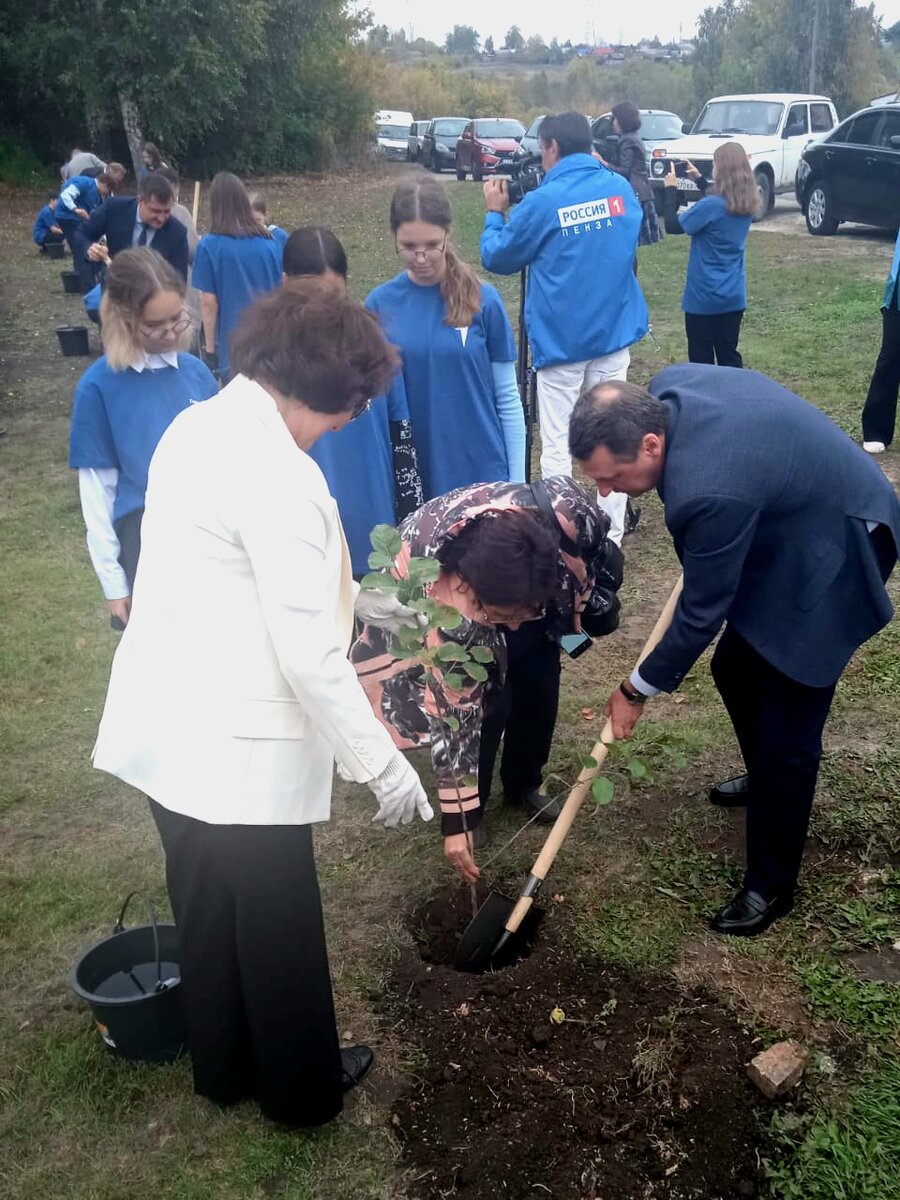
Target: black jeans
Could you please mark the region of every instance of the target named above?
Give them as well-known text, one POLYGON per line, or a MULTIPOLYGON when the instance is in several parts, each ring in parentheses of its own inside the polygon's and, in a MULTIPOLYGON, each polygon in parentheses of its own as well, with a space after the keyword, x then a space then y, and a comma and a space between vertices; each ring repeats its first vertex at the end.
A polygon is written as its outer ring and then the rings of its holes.
POLYGON ((341 1062, 310 826, 213 825, 170 811, 151 800, 150 805, 165 851, 168 889, 177 927, 184 1013, 196 1092, 226 1106, 254 1096, 269 1119, 295 1126, 315 1126, 333 1119, 342 1109, 341 1062))
POLYGON ((541 787, 543 769, 549 756, 558 711, 560 682, 560 650, 557 642, 547 636, 546 621, 534 621, 523 624, 517 631, 506 631, 508 669, 504 687, 488 693, 482 725, 479 762, 479 797, 483 811, 490 795, 494 767, 502 737, 503 745, 500 773, 504 794, 513 803, 520 803, 528 793, 541 787))
POLYGON ((141 543, 141 527, 144 509, 140 508, 131 512, 114 522, 114 529, 120 544, 119 562, 125 573, 129 586, 130 594, 133 594, 135 578, 139 559, 141 543))
POLYGON ((711 315, 685 313, 685 327, 688 345, 689 362, 741 368, 744 362, 737 348, 743 314, 743 310, 711 315))
POLYGON ((863 441, 882 441, 886 446, 893 440, 900 383, 900 311, 895 308, 882 308, 882 342, 862 415, 863 441))
POLYGON ((751 793, 746 812, 746 863, 745 886, 769 899, 792 894, 797 884, 814 795, 822 749, 822 735, 836 686, 811 687, 786 677, 769 663, 728 625, 720 639, 711 663, 713 677, 732 722, 741 749, 750 782, 751 793))

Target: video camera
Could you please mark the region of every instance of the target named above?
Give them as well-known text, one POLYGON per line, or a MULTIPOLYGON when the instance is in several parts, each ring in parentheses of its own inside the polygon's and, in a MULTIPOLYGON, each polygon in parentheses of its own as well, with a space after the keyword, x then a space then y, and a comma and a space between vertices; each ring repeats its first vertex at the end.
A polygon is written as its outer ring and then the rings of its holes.
POLYGON ((511 206, 518 203, 523 199, 525 195, 539 187, 544 177, 544 172, 541 166, 541 154, 533 153, 522 157, 512 164, 511 171, 511 178, 508 185, 508 195, 511 206))

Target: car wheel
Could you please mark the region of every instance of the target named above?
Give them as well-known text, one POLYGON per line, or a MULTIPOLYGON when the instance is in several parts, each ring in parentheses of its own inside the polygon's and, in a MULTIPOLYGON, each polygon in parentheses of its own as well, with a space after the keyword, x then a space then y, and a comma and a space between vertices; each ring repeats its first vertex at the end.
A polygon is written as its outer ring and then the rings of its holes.
POLYGON ((774 191, 772 181, 767 172, 759 169, 754 175, 759 197, 759 206, 753 218, 753 222, 758 222, 766 218, 771 212, 774 205, 774 191))
POLYGON ((828 236, 835 233, 840 222, 832 216, 832 209, 830 197, 825 183, 821 181, 816 181, 809 187, 805 217, 808 230, 811 234, 818 236, 828 236))
POLYGON ((462 182, 466 180, 466 173, 465 169, 460 167, 457 162, 456 171, 456 177, 459 182, 462 182))

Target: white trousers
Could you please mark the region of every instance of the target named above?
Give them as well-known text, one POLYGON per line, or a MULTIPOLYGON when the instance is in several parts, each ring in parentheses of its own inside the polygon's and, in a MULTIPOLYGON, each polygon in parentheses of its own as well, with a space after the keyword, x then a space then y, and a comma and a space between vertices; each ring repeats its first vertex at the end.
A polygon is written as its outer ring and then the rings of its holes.
MULTIPOLYGON (((542 448, 540 461, 541 475, 545 478, 556 475, 572 475, 572 464, 568 446, 569 421, 575 404, 581 392, 607 380, 626 380, 631 355, 627 347, 608 355, 590 360, 544 367, 537 371, 537 391, 542 448)), ((611 525, 609 536, 617 545, 621 544, 628 498, 625 493, 613 492, 607 497, 597 497, 598 506, 610 517, 611 525)))

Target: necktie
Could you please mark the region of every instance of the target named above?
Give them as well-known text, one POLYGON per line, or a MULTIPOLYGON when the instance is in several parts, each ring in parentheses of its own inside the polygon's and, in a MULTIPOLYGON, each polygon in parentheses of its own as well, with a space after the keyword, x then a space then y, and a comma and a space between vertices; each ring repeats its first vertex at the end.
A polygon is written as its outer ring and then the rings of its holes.
POLYGON ((137 243, 138 247, 146 246, 147 242, 147 227, 142 225, 140 234, 137 243))

